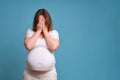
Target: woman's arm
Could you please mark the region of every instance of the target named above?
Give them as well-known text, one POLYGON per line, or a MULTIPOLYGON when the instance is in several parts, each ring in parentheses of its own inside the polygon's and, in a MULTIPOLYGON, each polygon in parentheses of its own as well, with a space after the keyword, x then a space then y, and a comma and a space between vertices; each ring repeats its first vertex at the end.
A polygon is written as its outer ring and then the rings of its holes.
POLYGON ((51 52, 52 50, 52 52, 55 51, 59 46, 59 40, 52 37, 47 30, 48 29, 44 29, 43 31, 47 45, 51 52))
POLYGON ((37 30, 33 35, 34 36, 25 38, 24 44, 27 49, 30 50, 34 47, 37 40, 38 39, 41 32, 41 30, 37 30))

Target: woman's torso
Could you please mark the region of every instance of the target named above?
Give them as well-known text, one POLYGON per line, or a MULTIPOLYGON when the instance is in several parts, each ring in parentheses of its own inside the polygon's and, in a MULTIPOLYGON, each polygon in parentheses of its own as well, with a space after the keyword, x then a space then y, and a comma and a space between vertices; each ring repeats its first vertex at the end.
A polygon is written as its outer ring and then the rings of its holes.
MULTIPOLYGON (((51 52, 48 48, 46 43, 45 38, 38 38, 37 42, 36 43, 34 48, 28 52, 27 58, 26 63, 27 61, 27 68, 28 68, 35 71, 46 71, 52 69, 55 65, 55 58, 53 52, 51 52)), ((51 35, 51 32, 48 33, 51 35)))

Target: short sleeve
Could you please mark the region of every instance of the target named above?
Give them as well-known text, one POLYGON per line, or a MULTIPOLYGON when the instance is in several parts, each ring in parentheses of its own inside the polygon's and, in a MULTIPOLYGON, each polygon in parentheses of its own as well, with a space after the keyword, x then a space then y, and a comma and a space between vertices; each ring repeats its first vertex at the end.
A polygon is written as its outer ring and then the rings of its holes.
POLYGON ((25 37, 31 37, 34 33, 32 29, 28 29, 25 37))
POLYGON ((57 30, 52 30, 51 32, 51 36, 54 38, 59 40, 59 34, 57 30))

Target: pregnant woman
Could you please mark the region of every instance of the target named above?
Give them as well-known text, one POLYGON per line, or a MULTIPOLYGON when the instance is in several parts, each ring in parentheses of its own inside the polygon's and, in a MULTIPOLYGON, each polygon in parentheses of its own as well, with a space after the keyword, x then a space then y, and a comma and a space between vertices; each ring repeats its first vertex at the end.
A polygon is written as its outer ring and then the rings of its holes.
POLYGON ((57 74, 55 66, 55 61, 54 52, 59 46, 59 35, 57 31, 58 30, 53 30, 52 25, 52 21, 50 15, 46 9, 39 9, 36 13, 34 17, 33 24, 33 25, 32 29, 28 29, 27 32, 24 43, 25 46, 28 51, 28 53, 26 61, 26 68, 23 75, 23 80, 57 80, 57 74))

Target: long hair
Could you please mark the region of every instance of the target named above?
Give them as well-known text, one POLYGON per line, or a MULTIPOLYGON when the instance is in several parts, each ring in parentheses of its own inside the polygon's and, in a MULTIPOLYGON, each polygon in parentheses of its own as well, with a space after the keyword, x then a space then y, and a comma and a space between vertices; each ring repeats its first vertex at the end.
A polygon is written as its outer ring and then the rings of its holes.
POLYGON ((45 24, 48 28, 48 31, 51 31, 53 29, 52 24, 52 20, 50 15, 46 9, 39 9, 35 14, 33 22, 33 25, 32 30, 35 31, 37 30, 37 25, 39 21, 38 19, 40 15, 43 15, 45 19, 45 24))

